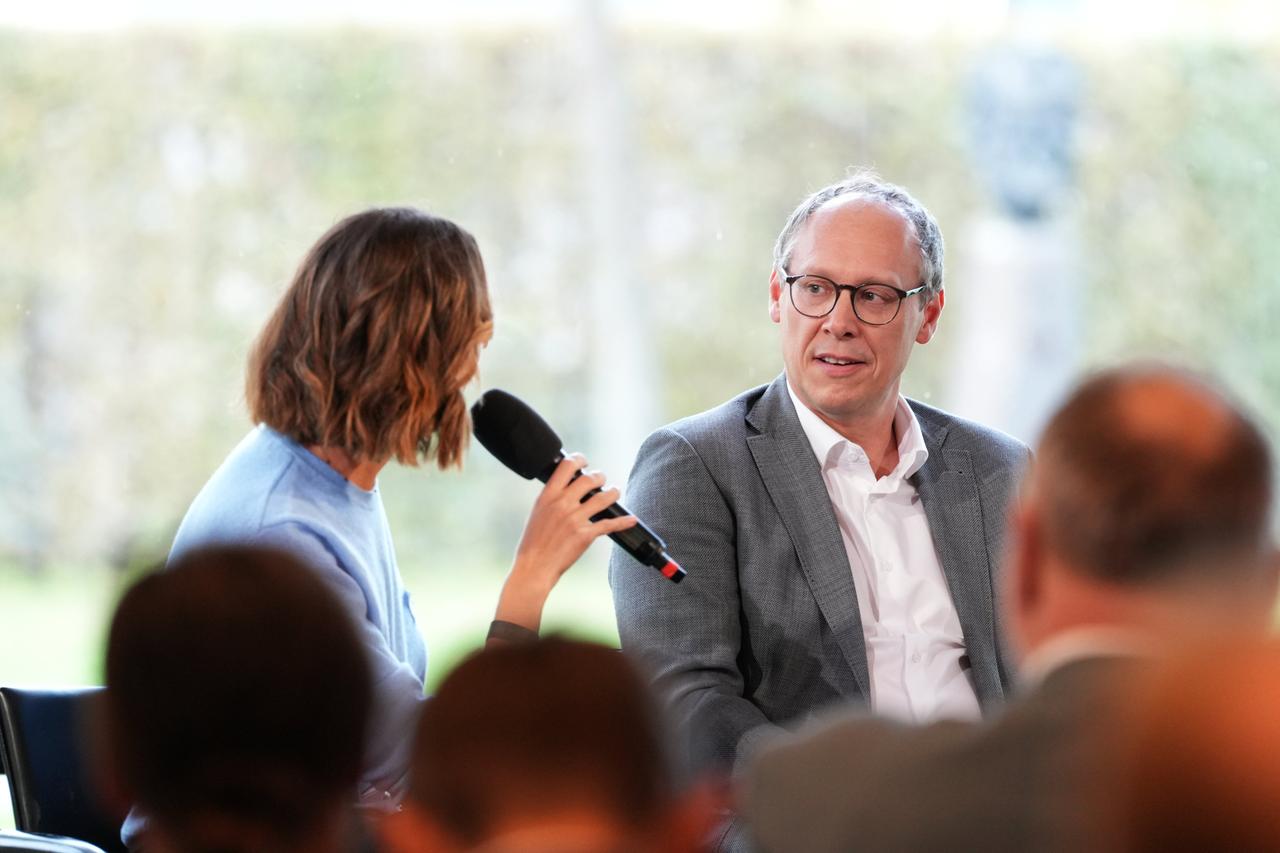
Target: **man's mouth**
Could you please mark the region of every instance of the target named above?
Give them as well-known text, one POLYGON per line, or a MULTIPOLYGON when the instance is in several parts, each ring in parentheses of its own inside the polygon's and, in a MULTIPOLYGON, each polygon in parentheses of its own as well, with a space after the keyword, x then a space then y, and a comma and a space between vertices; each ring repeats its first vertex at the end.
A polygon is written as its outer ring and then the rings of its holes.
POLYGON ((860 360, 826 355, 820 355, 816 359, 824 363, 836 366, 845 366, 864 363, 860 360))

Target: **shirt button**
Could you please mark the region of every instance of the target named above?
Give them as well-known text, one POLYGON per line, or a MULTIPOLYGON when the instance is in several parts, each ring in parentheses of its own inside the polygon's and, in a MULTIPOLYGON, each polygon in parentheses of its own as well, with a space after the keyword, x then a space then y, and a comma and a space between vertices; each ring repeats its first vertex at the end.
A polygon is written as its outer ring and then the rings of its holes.
POLYGON ((918 652, 912 654, 911 658, 912 662, 917 664, 921 662, 921 656, 918 652))

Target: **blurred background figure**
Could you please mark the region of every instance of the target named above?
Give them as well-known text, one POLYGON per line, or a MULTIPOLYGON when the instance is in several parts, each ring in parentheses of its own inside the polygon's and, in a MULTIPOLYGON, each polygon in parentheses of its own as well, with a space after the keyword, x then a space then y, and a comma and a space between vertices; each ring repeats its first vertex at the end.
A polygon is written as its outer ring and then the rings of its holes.
POLYGON ((956 324, 956 351, 965 355, 950 362, 946 399, 975 419, 1025 439, 1037 434, 1056 401, 1068 390, 1079 368, 1084 305, 1076 202, 1079 154, 1077 142, 1082 84, 1080 63, 1045 35, 1046 25, 1063 26, 1078 3, 1074 0, 1010 0, 1007 32, 979 56, 968 78, 965 109, 968 152, 987 201, 967 216, 963 228, 949 231, 951 247, 961 246, 962 265, 953 275, 965 284, 948 321, 956 324))
POLYGON ((491 647, 461 663, 424 707, 414 747, 411 788, 403 811, 385 818, 385 839, 395 853, 474 851, 546 853, 675 853, 698 850, 717 817, 716 796, 708 786, 677 793, 668 763, 666 738, 645 684, 617 649, 555 638, 529 643, 491 647))
POLYGON ((1195 649, 1163 666, 1139 694, 1133 712, 1130 772, 1123 777, 1118 795, 1125 805, 1121 826, 1126 850, 1141 853, 1186 850, 1228 850, 1237 853, 1261 853, 1280 849, 1280 684, 1280 640, 1246 638, 1195 649))
MULTIPOLYGON (((874 850, 1096 851, 1113 848, 1117 840, 1108 816, 1116 801, 1105 782, 1113 775, 1124 690, 1137 674, 1183 644, 1231 631, 1262 630, 1274 612, 1278 565, 1270 525, 1273 495, 1272 454, 1256 425, 1209 380, 1155 364, 1103 371, 1079 386, 1050 418, 1012 521, 1003 610, 1007 633, 1019 654, 1023 694, 986 725, 944 722, 916 729, 847 712, 765 749, 745 777, 744 812, 764 851, 842 851, 861 845, 874 850)), ((1210 685, 1192 677, 1182 687, 1196 693, 1210 685)))
POLYGON ((122 792, 150 816, 146 845, 158 853, 236 853, 252 851, 331 853, 364 849, 362 828, 352 806, 371 706, 370 670, 364 647, 346 611, 314 572, 283 551, 228 546, 193 550, 166 569, 145 576, 126 592, 111 624, 106 657, 105 747, 108 769, 122 792))

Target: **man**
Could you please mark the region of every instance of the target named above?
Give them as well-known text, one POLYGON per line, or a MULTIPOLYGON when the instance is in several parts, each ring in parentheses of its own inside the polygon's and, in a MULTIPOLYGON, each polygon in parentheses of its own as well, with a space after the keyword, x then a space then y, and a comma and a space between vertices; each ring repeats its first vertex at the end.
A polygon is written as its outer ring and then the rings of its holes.
POLYGON ((944 305, 942 236, 932 216, 903 189, 861 173, 809 196, 792 214, 777 241, 769 284, 769 317, 781 327, 784 375, 711 411, 678 422, 651 434, 640 450, 628 487, 629 503, 664 539, 690 576, 678 587, 615 551, 611 577, 623 649, 642 658, 659 680, 686 735, 694 769, 730 765, 774 727, 799 721, 822 706, 854 700, 907 719, 978 715, 980 709, 1002 698, 1010 682, 993 615, 993 562, 1000 552, 1006 500, 1026 459, 1026 448, 1010 438, 900 396, 899 383, 913 347, 931 340, 944 305))
POLYGON ((355 625, 329 587, 310 569, 285 552, 244 546, 197 547, 133 585, 122 598, 111 624, 106 653, 106 749, 121 795, 150 816, 135 843, 153 853, 231 853, 262 850, 332 853, 365 849, 363 827, 351 804, 361 767, 372 700, 370 665, 355 625))
POLYGON ((423 710, 413 748, 411 784, 403 812, 386 817, 383 836, 390 853, 444 853, 517 851, 671 853, 696 850, 715 816, 709 789, 678 798, 669 773, 665 741, 647 687, 624 657, 605 647, 553 638, 549 640, 492 645, 455 668, 423 710))
POLYGON ((1280 643, 1273 637, 1233 637, 1178 656, 1160 668, 1135 696, 1131 745, 1117 794, 1122 803, 1122 828, 1128 850, 1141 853, 1177 850, 1229 850, 1233 853, 1272 853, 1280 848, 1280 725, 1280 643))
MULTIPOLYGON (((1038 448, 1036 464, 1012 522, 1005 619, 1014 646, 1026 654, 1021 673, 1031 689, 996 718, 981 725, 951 721, 916 729, 855 714, 761 750, 743 785, 743 812, 764 851, 923 850, 1048 851, 1107 850, 1117 842, 1107 809, 1117 800, 1107 783, 1117 774, 1111 762, 1125 739, 1123 691, 1153 658, 1178 645, 1227 629, 1266 627, 1275 601, 1277 562, 1270 536, 1271 458, 1259 430, 1207 382, 1163 367, 1111 370, 1084 383, 1051 419, 1038 448)), ((1184 681, 1182 689, 1196 691, 1203 686, 1184 681)))

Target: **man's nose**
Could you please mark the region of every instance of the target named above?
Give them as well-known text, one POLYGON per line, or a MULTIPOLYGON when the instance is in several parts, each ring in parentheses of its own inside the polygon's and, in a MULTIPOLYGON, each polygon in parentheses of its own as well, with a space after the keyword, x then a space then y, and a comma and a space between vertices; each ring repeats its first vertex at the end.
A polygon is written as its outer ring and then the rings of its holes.
POLYGON ((837 294, 835 304, 832 310, 826 317, 825 328, 831 333, 841 337, 855 335, 860 330, 860 323, 853 306, 854 291, 839 290, 837 294))

